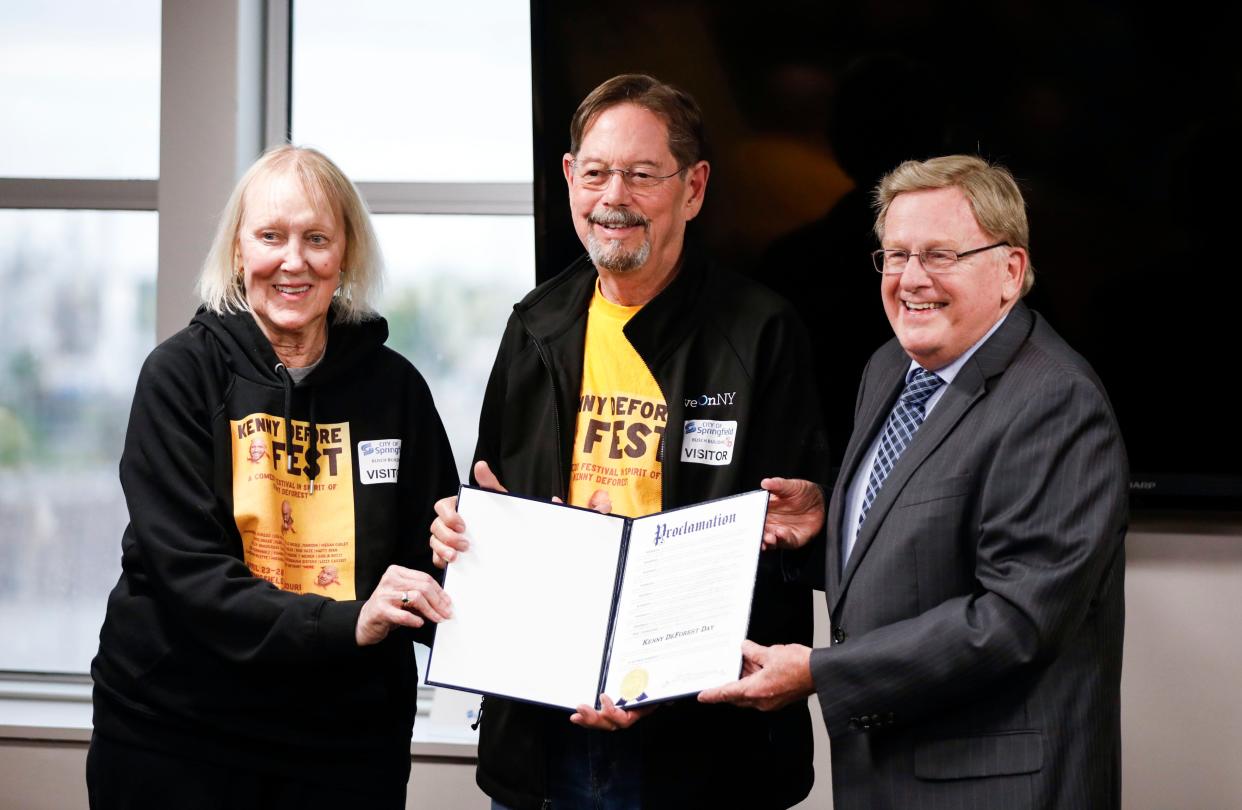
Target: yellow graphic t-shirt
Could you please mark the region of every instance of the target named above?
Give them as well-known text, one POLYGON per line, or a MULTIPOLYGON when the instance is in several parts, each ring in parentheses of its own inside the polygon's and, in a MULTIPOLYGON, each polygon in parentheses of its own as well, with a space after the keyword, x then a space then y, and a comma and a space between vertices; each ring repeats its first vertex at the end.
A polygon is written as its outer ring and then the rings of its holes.
POLYGON ((255 413, 231 422, 232 441, 234 517, 243 540, 245 561, 252 573, 289 592, 318 594, 340 600, 355 600, 355 553, 352 458, 348 423, 315 425, 320 468, 313 489, 302 471, 309 442, 310 423, 293 420, 289 426, 293 436, 285 436, 286 421, 267 413, 255 413))
POLYGON ((642 308, 616 305, 602 296, 598 283, 589 308, 582 379, 572 462, 569 503, 586 507, 593 493, 603 488, 610 496, 613 514, 638 517, 661 511, 662 473, 659 451, 667 420, 667 407, 664 396, 647 366, 623 334, 623 326, 642 308))

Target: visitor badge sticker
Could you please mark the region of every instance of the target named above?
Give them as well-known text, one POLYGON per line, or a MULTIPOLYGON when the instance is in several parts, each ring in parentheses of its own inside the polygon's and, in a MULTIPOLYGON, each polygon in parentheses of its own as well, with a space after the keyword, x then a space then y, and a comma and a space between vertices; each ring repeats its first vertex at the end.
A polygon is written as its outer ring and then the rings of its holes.
POLYGON ((731 463, 737 431, 737 421, 701 420, 688 420, 684 424, 681 460, 684 462, 723 466, 731 463))
POLYGON ((398 439, 383 439, 379 440, 358 441, 358 459, 361 484, 367 485, 389 483, 397 483, 402 440, 398 439))

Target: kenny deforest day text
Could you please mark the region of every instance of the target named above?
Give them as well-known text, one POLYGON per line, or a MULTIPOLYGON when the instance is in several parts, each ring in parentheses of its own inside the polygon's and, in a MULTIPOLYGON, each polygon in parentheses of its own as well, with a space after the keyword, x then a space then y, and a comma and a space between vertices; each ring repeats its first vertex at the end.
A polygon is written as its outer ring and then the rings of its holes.
POLYGON ((676 631, 651 638, 643 639, 642 644, 644 646, 661 642, 689 636, 697 634, 701 632, 706 632, 714 629, 715 625, 704 625, 697 628, 692 628, 685 630, 676 631))

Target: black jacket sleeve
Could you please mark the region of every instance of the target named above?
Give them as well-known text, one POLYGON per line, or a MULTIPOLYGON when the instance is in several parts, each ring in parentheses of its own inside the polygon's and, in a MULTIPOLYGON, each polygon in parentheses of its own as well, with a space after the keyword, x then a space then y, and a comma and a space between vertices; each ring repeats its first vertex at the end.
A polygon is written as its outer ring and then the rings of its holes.
POLYGON ((501 452, 504 420, 499 416, 503 411, 505 398, 508 385, 507 376, 512 353, 520 342, 523 329, 517 315, 511 314, 508 321, 487 383, 481 408, 477 442, 468 477, 470 483, 477 484, 473 469, 474 464, 481 460, 487 463, 502 485, 507 481, 501 452))

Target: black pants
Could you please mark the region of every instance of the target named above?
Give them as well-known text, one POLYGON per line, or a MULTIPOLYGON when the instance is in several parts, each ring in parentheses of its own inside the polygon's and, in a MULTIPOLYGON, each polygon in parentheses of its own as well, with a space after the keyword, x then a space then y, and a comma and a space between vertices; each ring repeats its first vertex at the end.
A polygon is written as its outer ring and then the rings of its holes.
POLYGON ((86 777, 91 810, 246 810, 340 810, 344 808, 363 807, 379 810, 403 810, 406 799, 406 784, 364 784, 346 775, 335 785, 330 771, 319 775, 315 780, 299 779, 264 769, 260 762, 254 767, 215 764, 180 755, 177 751, 156 751, 127 744, 97 734, 92 737, 86 765, 86 777))

